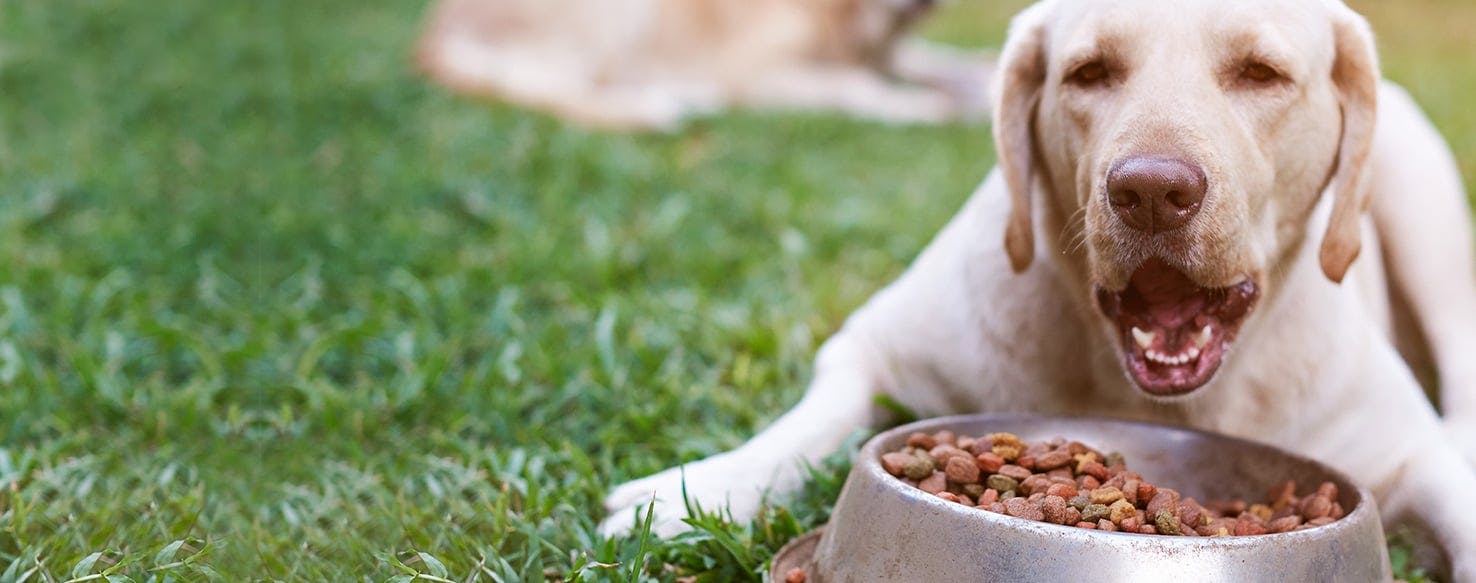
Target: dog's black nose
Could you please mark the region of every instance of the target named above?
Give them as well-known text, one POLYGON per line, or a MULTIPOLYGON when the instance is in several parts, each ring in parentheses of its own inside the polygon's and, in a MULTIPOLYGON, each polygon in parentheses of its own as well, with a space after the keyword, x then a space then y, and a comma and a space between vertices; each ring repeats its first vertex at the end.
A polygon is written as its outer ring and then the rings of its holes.
POLYGON ((1133 157, 1119 161, 1110 169, 1107 179, 1107 196, 1111 207, 1125 224, 1136 230, 1151 234, 1173 231, 1183 227, 1199 210, 1207 190, 1207 182, 1204 172, 1199 166, 1179 159, 1133 157))

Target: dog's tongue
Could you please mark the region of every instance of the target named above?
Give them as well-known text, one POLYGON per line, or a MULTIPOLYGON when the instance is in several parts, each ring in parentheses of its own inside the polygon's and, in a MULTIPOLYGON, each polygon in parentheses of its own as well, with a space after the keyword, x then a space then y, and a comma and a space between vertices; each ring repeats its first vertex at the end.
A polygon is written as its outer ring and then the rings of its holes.
POLYGON ((1167 265, 1156 257, 1144 263, 1133 275, 1130 281, 1130 287, 1142 304, 1128 307, 1166 328, 1177 328, 1186 324, 1204 309, 1206 302, 1202 289, 1181 272, 1167 265))

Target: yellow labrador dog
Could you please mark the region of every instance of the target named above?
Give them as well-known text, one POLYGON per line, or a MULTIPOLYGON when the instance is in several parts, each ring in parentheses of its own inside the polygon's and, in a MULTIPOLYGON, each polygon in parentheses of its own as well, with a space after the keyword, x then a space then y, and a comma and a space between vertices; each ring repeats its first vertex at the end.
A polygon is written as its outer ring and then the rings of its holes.
MULTIPOLYGON (((1476 319, 1470 215, 1449 149, 1404 92, 1382 83, 1367 22, 1337 0, 1127 0, 1043 0, 1016 18, 1000 62, 994 108, 999 167, 908 271, 859 310, 819 352, 814 381, 799 405, 741 448, 685 466, 686 493, 709 508, 728 504, 737 518, 755 513, 763 491, 788 492, 803 478, 795 459, 813 461, 831 452, 853 431, 883 421, 872 400, 883 393, 925 415, 983 411, 1112 416, 1191 426, 1279 445, 1334 464, 1373 490, 1388 523, 1410 525, 1439 544, 1457 581, 1476 581, 1476 531, 1461 493, 1476 492, 1476 474, 1448 435, 1392 340, 1390 288, 1408 298, 1437 353, 1450 421, 1460 429, 1472 418, 1476 319)), ((661 532, 681 530, 683 470, 676 468, 617 487, 608 498, 610 532, 630 527, 636 509, 654 499, 661 532)))
POLYGON ((441 0, 433 9, 419 48, 419 64, 436 80, 459 91, 496 98, 550 113, 580 124, 613 129, 672 129, 688 116, 734 107, 841 110, 862 117, 894 122, 939 122, 987 115, 985 94, 992 60, 905 38, 907 30, 933 7, 935 0, 441 0))

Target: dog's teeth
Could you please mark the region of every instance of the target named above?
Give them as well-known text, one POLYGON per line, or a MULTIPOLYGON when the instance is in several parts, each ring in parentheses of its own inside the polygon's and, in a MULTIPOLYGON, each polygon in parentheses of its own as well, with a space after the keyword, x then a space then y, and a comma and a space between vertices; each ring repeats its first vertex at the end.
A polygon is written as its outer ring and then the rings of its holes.
POLYGON ((1213 331, 1211 325, 1205 325, 1192 339, 1194 345, 1199 349, 1205 348, 1209 343, 1212 337, 1213 331))
POLYGON ((1137 327, 1132 327, 1131 332, 1135 340, 1140 347, 1146 350, 1152 345, 1156 337, 1156 333, 1144 331, 1137 327))
POLYGON ((1193 360, 1198 358, 1200 354, 1200 349, 1191 346, 1187 354, 1187 360, 1193 360))

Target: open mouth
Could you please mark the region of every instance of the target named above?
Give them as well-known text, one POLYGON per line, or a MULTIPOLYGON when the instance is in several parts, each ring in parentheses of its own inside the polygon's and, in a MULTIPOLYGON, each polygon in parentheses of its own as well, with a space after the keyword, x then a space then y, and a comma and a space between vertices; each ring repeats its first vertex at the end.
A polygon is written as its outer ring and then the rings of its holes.
POLYGON ((1251 278, 1225 288, 1206 288, 1194 283, 1188 276, 1157 258, 1148 260, 1134 272, 1126 289, 1118 292, 1098 289, 1097 298, 1103 313, 1116 324, 1123 349, 1125 370, 1138 386, 1149 394, 1163 397, 1185 395, 1204 385, 1214 376, 1242 323, 1254 308, 1260 289, 1251 278))

